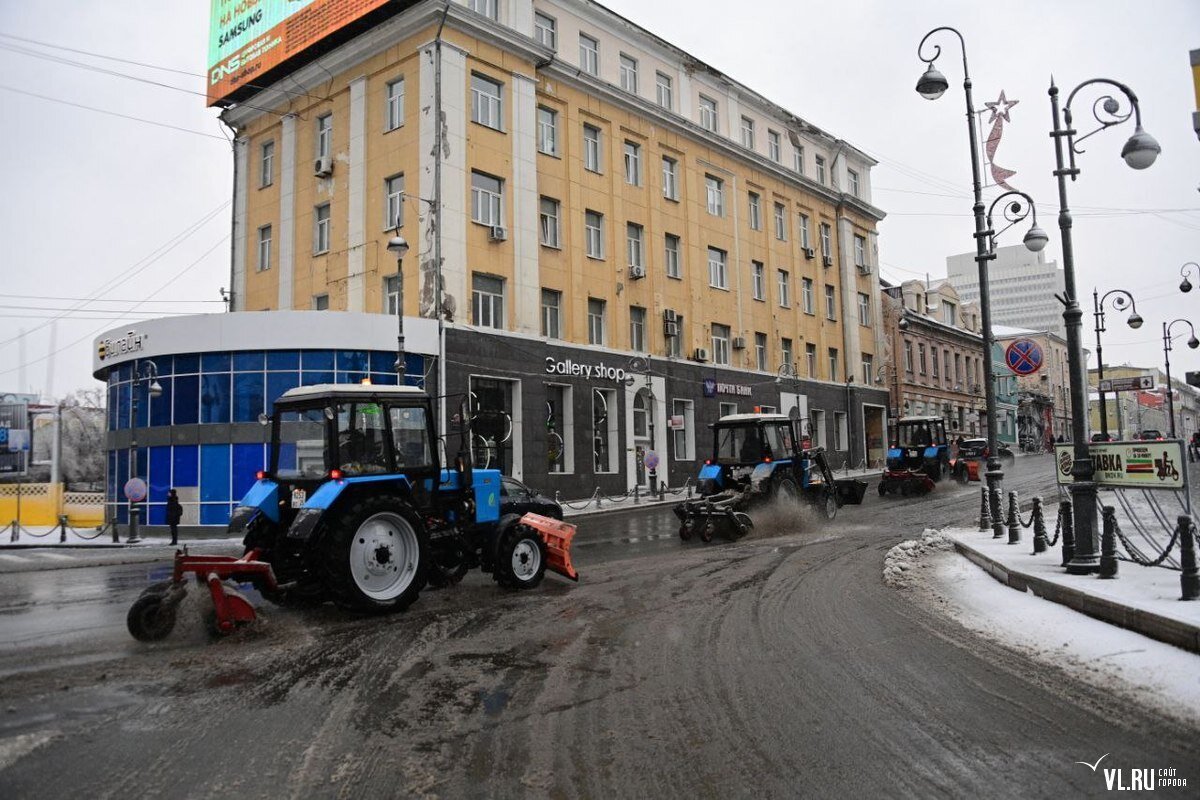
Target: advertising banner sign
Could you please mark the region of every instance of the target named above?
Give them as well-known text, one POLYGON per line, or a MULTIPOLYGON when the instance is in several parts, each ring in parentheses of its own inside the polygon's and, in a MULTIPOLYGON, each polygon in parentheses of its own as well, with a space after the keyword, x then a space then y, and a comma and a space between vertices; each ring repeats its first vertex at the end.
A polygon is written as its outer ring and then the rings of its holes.
MULTIPOLYGON (((1153 488, 1185 490, 1187 485, 1186 465, 1187 461, 1182 440, 1155 441, 1099 442, 1089 444, 1089 453, 1095 469, 1094 481, 1101 486, 1132 488, 1153 488)), ((1072 444, 1058 444, 1055 448, 1055 462, 1058 484, 1072 483, 1071 470, 1074 457, 1072 444)))

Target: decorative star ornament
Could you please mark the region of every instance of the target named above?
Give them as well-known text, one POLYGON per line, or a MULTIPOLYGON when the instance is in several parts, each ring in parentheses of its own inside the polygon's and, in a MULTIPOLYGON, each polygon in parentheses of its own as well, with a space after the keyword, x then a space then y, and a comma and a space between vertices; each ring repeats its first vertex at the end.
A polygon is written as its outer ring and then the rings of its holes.
POLYGON ((1000 117, 1007 122, 1011 122, 1009 115, 1010 109, 1019 103, 1019 100, 1008 101, 1004 90, 1001 90, 998 101, 992 102, 985 102, 984 104, 992 113, 987 123, 993 123, 1000 117))

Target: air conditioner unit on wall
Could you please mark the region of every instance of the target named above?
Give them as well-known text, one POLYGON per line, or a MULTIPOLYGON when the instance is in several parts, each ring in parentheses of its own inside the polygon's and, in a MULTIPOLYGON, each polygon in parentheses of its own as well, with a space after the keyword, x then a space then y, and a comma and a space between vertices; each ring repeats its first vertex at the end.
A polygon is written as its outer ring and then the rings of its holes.
POLYGON ((333 165, 332 157, 327 155, 316 158, 314 164, 314 175, 320 177, 324 177, 331 174, 333 165))
POLYGON ((732 338, 732 345, 733 349, 740 350, 745 349, 746 345, 746 341, 744 337, 738 337, 732 338))
POLYGON ((664 309, 663 314, 664 323, 665 322, 673 323, 677 322, 677 312, 672 309, 664 309))
POLYGON ((631 265, 629 268, 629 275, 631 279, 639 279, 645 277, 645 267, 638 265, 631 265))
POLYGON ((864 263, 865 264, 857 264, 857 269, 860 274, 865 275, 869 275, 873 273, 870 266, 864 263))
POLYGON ((507 230, 502 226, 491 226, 489 234, 490 241, 507 241, 507 230))
POLYGON ((831 267, 833 264, 833 258, 829 255, 824 255, 823 258, 823 263, 825 267, 831 267))
POLYGON ((664 336, 669 337, 674 337, 679 335, 679 331, 678 324, 673 321, 666 321, 664 324, 664 336))
POLYGON ((812 260, 815 256, 815 252, 814 248, 810 247, 804 247, 803 250, 806 258, 812 260))
POLYGON ((699 347, 694 350, 693 359, 700 362, 705 362, 709 360, 709 354, 706 348, 699 347))

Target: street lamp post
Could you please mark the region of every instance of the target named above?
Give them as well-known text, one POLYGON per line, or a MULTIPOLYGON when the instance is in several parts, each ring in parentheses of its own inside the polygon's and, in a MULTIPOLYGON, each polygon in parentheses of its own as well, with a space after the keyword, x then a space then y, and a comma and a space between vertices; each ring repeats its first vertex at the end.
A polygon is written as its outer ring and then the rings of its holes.
POLYGON ((1102 297, 1098 295, 1098 290, 1094 289, 1093 294, 1098 373, 1101 431, 1104 441, 1109 441, 1106 405, 1106 394, 1101 383, 1104 378, 1104 365, 1102 355, 1101 333, 1106 332, 1105 323, 1104 303, 1111 295, 1115 295, 1111 304, 1115 310, 1122 311, 1128 307, 1132 311, 1126 323, 1135 330, 1141 327, 1143 319, 1137 312, 1133 296, 1125 289, 1114 289, 1109 291, 1102 297))
POLYGON ((852 389, 855 379, 852 374, 845 380, 846 394, 847 443, 847 458, 845 467, 848 474, 852 465, 853 453, 854 430, 852 414, 852 389))
POLYGON ((1074 161, 1079 144, 1092 135, 1134 117, 1136 130, 1122 148, 1121 156, 1131 168, 1140 170, 1151 166, 1161 151, 1157 142, 1142 129, 1139 103, 1135 95, 1126 85, 1107 79, 1091 79, 1080 84, 1070 93, 1060 116, 1058 90, 1053 81, 1049 90, 1054 128, 1050 134, 1055 146, 1056 168, 1060 206, 1059 217, 1063 257, 1065 292, 1059 300, 1063 303, 1070 369, 1073 459, 1071 492, 1073 499, 1075 530, 1075 554, 1065 569, 1072 574, 1085 574, 1098 571, 1096 496, 1096 487, 1087 438, 1087 378, 1081 330, 1082 313, 1076 291, 1072 234, 1073 221, 1067 200, 1066 179, 1075 180, 1079 173, 1074 161), (1092 115, 1101 126, 1076 140, 1077 132, 1072 126, 1071 102, 1080 90, 1093 84, 1103 84, 1117 89, 1128 101, 1130 108, 1123 112, 1120 102, 1111 95, 1102 96, 1092 105, 1092 115))
MULTIPOLYGON (((151 360, 138 362, 134 372, 134 378, 131 388, 131 446, 129 475, 131 479, 138 477, 138 463, 137 436, 139 405, 139 391, 142 385, 146 383, 148 396, 146 413, 150 414, 149 401, 162 395, 162 388, 158 381, 157 365, 151 360)), ((140 541, 139 532, 140 501, 128 499, 129 533, 127 543, 136 543, 140 541)))
POLYGON ((398 385, 404 385, 406 372, 405 355, 404 314, 404 291, 403 258, 409 249, 409 244, 402 236, 391 237, 386 249, 397 259, 397 354, 394 366, 398 380, 398 385))
POLYGON ((1181 292, 1186 293, 1190 292, 1192 288, 1192 284, 1188 278, 1188 274, 1192 271, 1188 267, 1195 267, 1198 274, 1200 274, 1200 265, 1195 262, 1186 262, 1181 268, 1181 275, 1183 279, 1179 287, 1181 292))
POLYGON ((784 362, 778 368, 775 382, 777 386, 782 386, 785 379, 789 378, 795 381, 794 387, 796 396, 796 403, 793 408, 797 410, 796 413, 799 414, 800 398, 800 381, 794 365, 789 362, 784 362))
MULTIPOLYGON (((411 200, 426 204, 433 215, 432 254, 434 265, 434 313, 437 323, 437 339, 438 379, 437 384, 439 430, 446 431, 446 359, 442 265, 442 241, 440 175, 441 157, 440 150, 435 163, 434 199, 429 199, 418 195, 401 192, 400 197, 404 200, 411 200)), ((394 246, 397 246, 397 239, 403 242, 404 253, 408 251, 409 245, 403 238, 397 235, 388 243, 388 250, 395 254, 394 246)), ((440 90, 436 90, 435 107, 440 103, 440 90)), ((400 274, 400 297, 403 297, 402 274, 400 274)), ((403 315, 403 304, 401 302, 398 314, 403 315)), ((440 70, 436 78, 440 82, 440 70)))
POLYGON ((1176 432, 1173 402, 1173 388, 1171 379, 1169 353, 1173 348, 1170 333, 1172 327, 1177 323, 1183 323, 1187 325, 1192 334, 1187 343, 1189 348, 1194 349, 1200 347, 1200 339, 1197 339, 1194 327, 1189 320, 1179 318, 1169 323, 1163 322, 1163 349, 1166 373, 1169 428, 1169 438, 1175 438, 1176 432))

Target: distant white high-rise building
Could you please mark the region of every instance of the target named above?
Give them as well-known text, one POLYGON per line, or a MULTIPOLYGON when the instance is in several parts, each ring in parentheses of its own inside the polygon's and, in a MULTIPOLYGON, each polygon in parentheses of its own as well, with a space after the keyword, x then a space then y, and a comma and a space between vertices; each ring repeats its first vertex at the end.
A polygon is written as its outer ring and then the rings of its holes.
MULTIPOLYGON (((991 317, 993 325, 1003 325, 1051 332, 1066 338, 1061 305, 1054 296, 1065 291, 1064 273, 1054 261, 1046 261, 1045 252, 1031 252, 1023 245, 996 248, 996 259, 989 263, 991 317)), ((948 278, 964 300, 979 302, 978 268, 974 252, 947 257, 948 278)))

